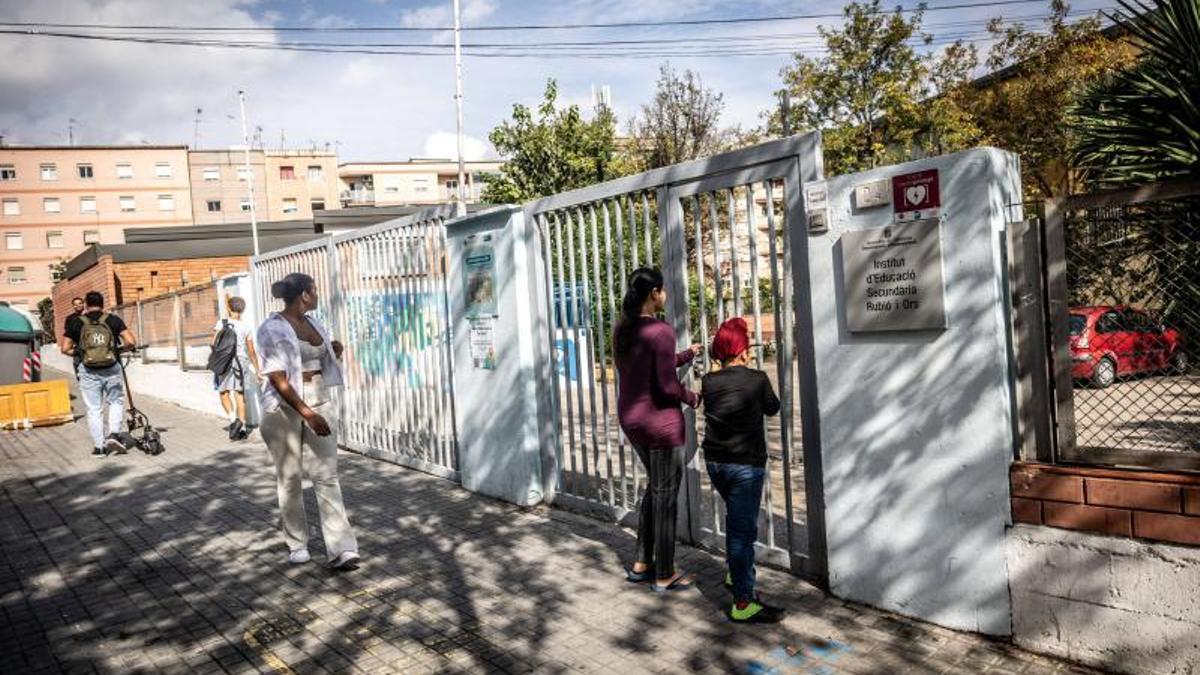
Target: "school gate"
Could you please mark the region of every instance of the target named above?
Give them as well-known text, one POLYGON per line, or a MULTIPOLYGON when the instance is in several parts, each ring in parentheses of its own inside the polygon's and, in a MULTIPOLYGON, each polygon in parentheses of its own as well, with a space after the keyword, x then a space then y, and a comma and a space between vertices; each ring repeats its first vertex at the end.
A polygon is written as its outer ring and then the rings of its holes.
MULTIPOLYGON (((522 504, 546 502, 633 525, 646 477, 616 420, 616 376, 608 339, 628 274, 642 264, 662 269, 669 294, 667 314, 683 347, 708 340, 721 320, 744 314, 753 330, 755 365, 769 373, 784 407, 767 425, 769 469, 759 530, 759 558, 830 587, 836 594, 948 626, 999 635, 1012 631, 1003 544, 1009 514, 1008 467, 1014 454, 1003 233, 1021 214, 1018 162, 1011 154, 983 149, 824 180, 819 133, 809 133, 456 220, 435 210, 254 259, 260 307, 270 309, 269 282, 295 270, 316 277, 326 318, 345 343, 349 382, 340 400, 339 430, 348 448, 460 481, 467 488, 522 504)), ((703 417, 688 410, 688 461, 679 515, 681 539, 717 549, 723 546, 721 501, 709 486, 697 440, 703 433, 703 417)), ((695 389, 708 356, 680 375, 695 389)))

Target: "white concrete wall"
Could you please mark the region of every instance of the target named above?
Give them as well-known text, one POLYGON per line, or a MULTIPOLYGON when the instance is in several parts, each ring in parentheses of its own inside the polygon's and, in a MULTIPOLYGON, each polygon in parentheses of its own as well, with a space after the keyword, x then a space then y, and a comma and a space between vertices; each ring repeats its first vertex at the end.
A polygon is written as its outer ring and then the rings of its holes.
POLYGON ((466 489, 522 505, 538 504, 543 498, 541 417, 538 370, 544 362, 545 334, 539 311, 542 306, 535 294, 537 283, 534 238, 519 208, 499 207, 447 224, 448 255, 447 275, 454 332, 454 382, 456 430, 458 436, 461 482, 466 489), (490 236, 494 253, 498 316, 495 320, 496 369, 476 368, 471 357, 470 326, 466 316, 463 250, 469 235, 490 236))
POLYGON ((1118 672, 1146 674, 1170 673, 1180 675, 1200 673, 1200 549, 1020 524, 1009 531, 1007 549, 1013 605, 1014 641, 1023 647, 1118 672))
POLYGON ((1004 545, 1005 527, 1009 521, 1008 471, 1012 450, 1005 329, 1001 307, 1004 276, 1000 247, 1005 223, 1018 216, 1021 193, 1017 156, 987 148, 829 179, 830 230, 808 238, 829 560, 829 584, 837 595, 954 628, 996 635, 1010 634, 1010 607, 1004 545), (852 334, 847 330, 839 235, 845 231, 882 227, 893 221, 892 206, 855 210, 851 196, 855 185, 933 167, 940 170, 945 298, 948 328, 943 330, 852 334))

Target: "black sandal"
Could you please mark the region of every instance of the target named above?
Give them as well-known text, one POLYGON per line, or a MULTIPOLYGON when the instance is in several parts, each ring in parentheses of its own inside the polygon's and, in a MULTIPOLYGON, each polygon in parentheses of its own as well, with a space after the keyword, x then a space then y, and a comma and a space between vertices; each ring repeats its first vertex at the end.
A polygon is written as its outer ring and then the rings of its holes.
POLYGON ((642 583, 654 580, 654 572, 653 568, 648 568, 642 572, 635 572, 632 568, 628 568, 625 570, 626 574, 626 580, 631 583, 642 583))
POLYGON ((657 582, 653 584, 653 591, 661 594, 664 593, 690 590, 695 587, 695 580, 686 573, 679 573, 670 583, 665 586, 661 586, 657 582))

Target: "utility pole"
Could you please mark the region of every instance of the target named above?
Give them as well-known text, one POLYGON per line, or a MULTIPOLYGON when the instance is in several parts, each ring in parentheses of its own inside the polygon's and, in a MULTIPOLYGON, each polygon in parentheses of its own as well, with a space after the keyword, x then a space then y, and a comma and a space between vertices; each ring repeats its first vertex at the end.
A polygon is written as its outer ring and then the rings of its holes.
POLYGON ((453 0, 454 28, 454 43, 456 82, 457 143, 458 176, 457 189, 456 216, 461 217, 466 215, 465 192, 465 169, 463 153, 464 146, 463 117, 463 92, 461 42, 460 0, 453 0))
POLYGON ((779 90, 780 106, 780 112, 783 137, 787 137, 792 135, 790 116, 790 98, 786 89, 779 90))
POLYGON ((238 90, 244 145, 244 164, 247 175, 247 187, 250 204, 250 213, 252 232, 253 250, 255 257, 260 254, 256 215, 255 197, 253 184, 254 179, 250 161, 250 147, 246 119, 244 90, 238 90))

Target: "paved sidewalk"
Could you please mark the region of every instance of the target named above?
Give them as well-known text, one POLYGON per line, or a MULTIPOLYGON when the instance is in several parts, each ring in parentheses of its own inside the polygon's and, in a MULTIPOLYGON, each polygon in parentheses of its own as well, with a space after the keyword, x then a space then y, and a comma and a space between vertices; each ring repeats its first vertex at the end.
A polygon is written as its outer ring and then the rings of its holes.
MULTIPOLYGON (((91 458, 84 423, 0 435, 0 673, 260 672, 475 673, 485 672, 592 673, 690 672, 733 673, 1032 673, 1089 672, 972 635, 961 634, 839 601, 780 571, 760 572, 762 591, 793 610, 787 622, 773 627, 734 626, 723 618, 722 562, 707 553, 682 547, 682 564, 703 578, 702 589, 661 599, 622 580, 619 569, 634 545, 630 532, 549 509, 526 510, 469 494, 447 481, 344 452, 341 483, 366 561, 356 573, 333 574, 317 563, 289 567, 276 525, 277 509, 271 468, 258 436, 239 444, 226 441, 218 419, 142 398, 143 406, 166 431, 167 453, 153 458, 134 452, 101 460, 91 458)), ((323 559, 314 502, 307 494, 315 559, 323 559)))

